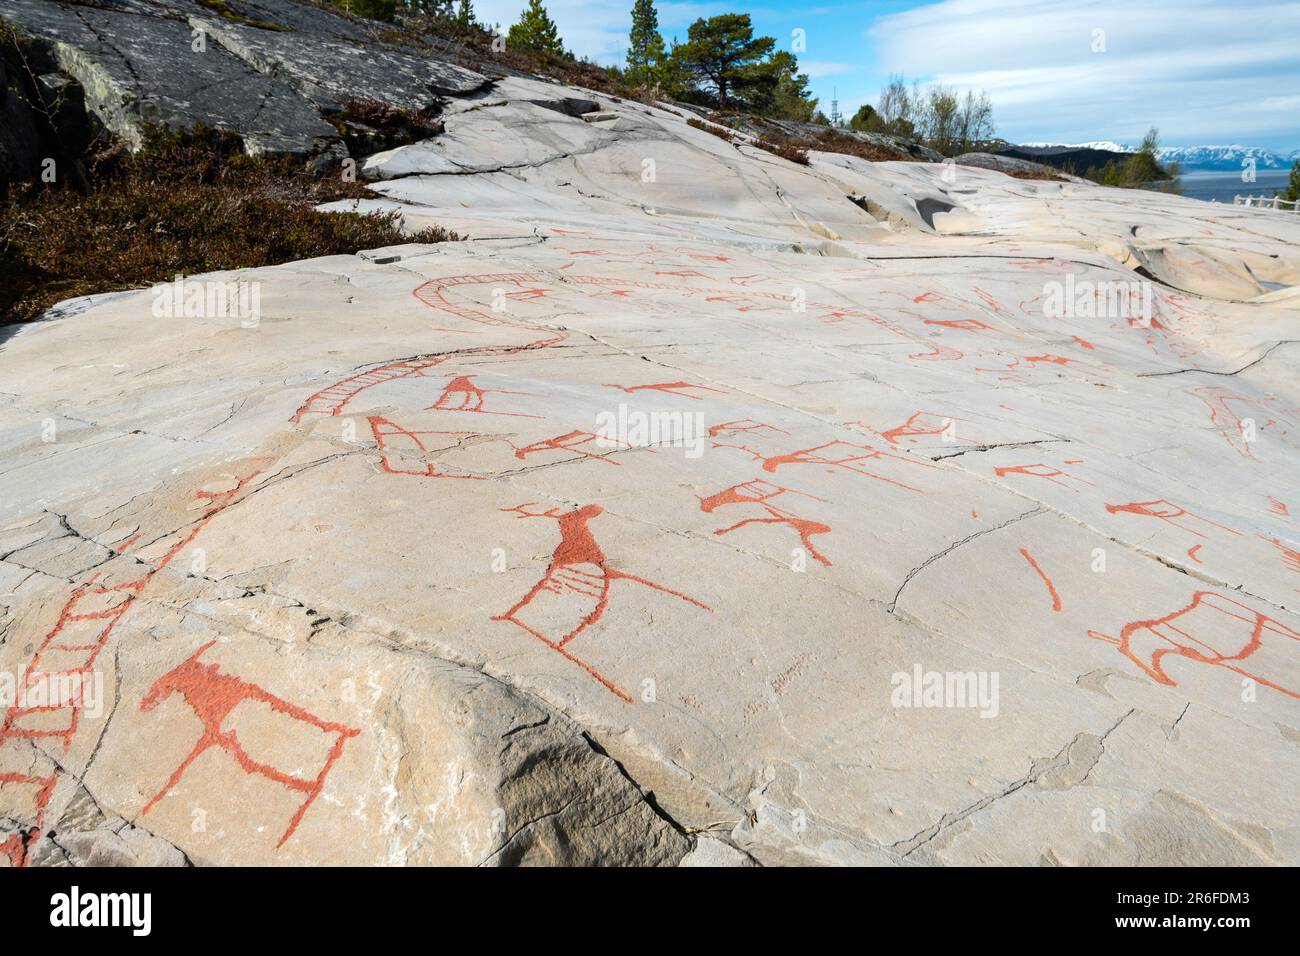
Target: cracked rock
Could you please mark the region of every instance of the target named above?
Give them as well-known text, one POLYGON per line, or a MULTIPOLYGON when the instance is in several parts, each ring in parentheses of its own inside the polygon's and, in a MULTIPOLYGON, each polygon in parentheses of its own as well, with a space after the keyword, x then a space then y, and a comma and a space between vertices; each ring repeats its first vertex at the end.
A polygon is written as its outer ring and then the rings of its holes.
POLYGON ((155 40, 178 57, 192 16, 214 22, 206 56, 174 91, 237 126, 265 89, 293 106, 250 125, 271 136, 287 116, 316 118, 346 91, 318 79, 355 54, 359 84, 398 103, 445 97, 442 134, 369 157, 364 170, 384 197, 329 207, 397 211, 410 229, 438 223, 468 238, 241 271, 262 289, 258 323, 218 315, 154 319, 146 289, 79 301, 7 337, 0 355, 0 682, 54 693, 59 675, 88 674, 82 697, 0 705, 0 860, 20 863, 833 865, 1284 864, 1300 863, 1300 617, 1296 612, 1300 567, 1300 381, 1294 371, 1300 217, 1070 182, 1017 179, 979 166, 877 161, 812 150, 806 166, 687 125, 688 109, 642 104, 516 75, 492 82, 357 45, 364 23, 282 0, 241 3, 244 16, 289 29, 234 24, 185 5, 13 3, 25 30, 42 37, 110 119, 192 115, 152 84, 163 67, 137 45, 155 40), (1154 322, 1094 308, 1113 287, 1137 290, 1154 322), (105 25, 139 22, 138 40, 109 38, 105 25))

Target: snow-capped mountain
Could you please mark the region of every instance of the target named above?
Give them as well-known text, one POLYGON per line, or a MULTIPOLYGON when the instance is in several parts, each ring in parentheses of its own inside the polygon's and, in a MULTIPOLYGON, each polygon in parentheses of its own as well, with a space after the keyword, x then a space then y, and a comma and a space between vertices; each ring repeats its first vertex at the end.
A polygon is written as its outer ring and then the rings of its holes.
POLYGON ((1020 145, 1035 148, 1046 148, 1057 147, 1073 149, 1093 149, 1119 153, 1134 152, 1136 148, 1108 141, 1093 142, 1072 144, 1065 144, 1042 142, 1025 143, 1020 145))
MULTIPOLYGON (((1300 157, 1300 150, 1281 153, 1257 147, 1234 144, 1176 147, 1161 147, 1156 151, 1161 164, 1176 162, 1184 169, 1201 169, 1242 170, 1244 161, 1254 158, 1256 169, 1289 169, 1300 157)), ((1135 146, 1105 141, 1075 144, 1027 143, 1022 145, 1034 147, 1065 146, 1069 148, 1103 150, 1121 153, 1130 153, 1136 150, 1135 146)))
POLYGON ((1296 153, 1278 153, 1261 148, 1233 144, 1220 146, 1162 147, 1158 151, 1158 158, 1162 163, 1175 162, 1188 169, 1222 169, 1241 170, 1246 162, 1253 159, 1256 169, 1287 169, 1296 161, 1296 153))

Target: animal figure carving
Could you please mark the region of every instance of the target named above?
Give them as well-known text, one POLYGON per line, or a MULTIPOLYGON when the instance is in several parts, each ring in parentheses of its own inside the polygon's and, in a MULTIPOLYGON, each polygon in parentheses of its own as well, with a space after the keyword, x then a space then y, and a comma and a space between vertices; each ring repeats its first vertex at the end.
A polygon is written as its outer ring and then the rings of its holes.
POLYGON ((612 568, 589 527, 590 522, 604 512, 602 507, 591 504, 566 512, 556 509, 539 512, 527 510, 529 502, 503 511, 516 512, 520 518, 548 518, 557 522, 561 539, 542 578, 511 608, 491 619, 515 624, 585 670, 619 698, 632 703, 632 697, 568 649, 568 645, 586 629, 601 620, 610 602, 612 584, 620 580, 636 583, 674 597, 710 612, 711 608, 696 599, 642 577, 612 568))
POLYGON ((518 417, 537 418, 542 416, 523 413, 491 410, 485 407, 488 394, 502 394, 525 395, 530 393, 501 389, 485 389, 474 383, 472 375, 458 375, 451 378, 436 402, 427 409, 518 417))
MULTIPOLYGON (((1188 605, 1161 617, 1131 622, 1123 627, 1118 639, 1090 630, 1089 636, 1118 646, 1121 652, 1159 683, 1176 687, 1176 682, 1166 671, 1166 660, 1170 656, 1226 668, 1291 697, 1300 699, 1300 692, 1260 673, 1264 666, 1249 670, 1240 664, 1258 653, 1264 645, 1264 638, 1284 638, 1300 642, 1300 633, 1238 601, 1210 591, 1197 591, 1188 605)), ((1287 648, 1290 656, 1300 648, 1287 648)))
POLYGON ((729 527, 714 531, 715 535, 722 536, 752 524, 782 524, 791 527, 799 536, 804 548, 818 561, 825 566, 830 566, 832 562, 811 543, 811 536, 830 533, 832 529, 827 524, 803 518, 772 503, 772 500, 784 494, 801 495, 819 501, 822 499, 759 479, 736 485, 701 500, 701 512, 710 513, 722 506, 737 504, 757 504, 768 514, 767 518, 747 518, 729 527))
POLYGON ((292 835, 306 812, 322 791, 328 773, 342 753, 347 741, 361 732, 336 722, 326 721, 256 685, 222 672, 216 664, 203 664, 198 658, 217 642, 211 641, 200 647, 191 657, 157 680, 140 705, 141 712, 151 711, 173 694, 180 694, 202 722, 202 733, 190 752, 175 769, 165 784, 145 805, 141 815, 146 815, 179 783, 186 771, 200 755, 212 747, 218 747, 233 757, 245 773, 264 777, 305 796, 276 845, 278 850, 292 835), (313 778, 288 773, 254 759, 241 744, 234 728, 223 729, 237 706, 247 700, 266 704, 274 711, 335 737, 320 769, 313 778))

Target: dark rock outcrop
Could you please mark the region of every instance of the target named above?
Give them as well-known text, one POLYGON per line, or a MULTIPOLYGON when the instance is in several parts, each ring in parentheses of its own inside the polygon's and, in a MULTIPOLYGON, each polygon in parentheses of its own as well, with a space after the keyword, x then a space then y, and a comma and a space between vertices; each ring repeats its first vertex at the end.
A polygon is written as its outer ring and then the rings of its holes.
MULTIPOLYGON (((248 153, 341 154, 347 151, 333 118, 349 100, 373 100, 401 110, 429 110, 444 95, 471 95, 490 86, 491 80, 418 44, 387 42, 376 24, 295 0, 74 0, 5 0, 0 14, 55 70, 81 90, 88 114, 134 149, 141 144, 146 126, 185 130, 198 124, 239 134, 248 153)), ((21 131, 32 126, 7 95, 3 105, 6 133, 0 135, 0 167, 29 171, 32 151, 21 131)))

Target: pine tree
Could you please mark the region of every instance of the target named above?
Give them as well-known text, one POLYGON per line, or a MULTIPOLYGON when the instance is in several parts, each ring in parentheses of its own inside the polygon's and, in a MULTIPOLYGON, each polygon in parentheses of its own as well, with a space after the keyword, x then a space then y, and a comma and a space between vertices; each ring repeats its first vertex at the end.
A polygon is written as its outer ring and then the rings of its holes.
POLYGON ((472 4, 472 0, 460 0, 456 16, 456 22, 460 27, 468 29, 474 26, 475 22, 475 16, 472 4))
POLYGON ((724 110, 730 106, 730 94, 751 79, 757 67, 772 54, 776 41, 770 37, 754 38, 750 14, 725 14, 707 19, 698 19, 688 28, 688 41, 675 52, 684 72, 703 83, 707 91, 715 93, 718 105, 724 110))
POLYGON ((1293 202, 1300 201, 1300 160, 1297 160, 1290 172, 1287 190, 1281 194, 1283 199, 1293 202))
POLYGON ((545 9, 541 0, 529 0, 529 4, 522 14, 519 22, 511 26, 507 38, 508 45, 515 48, 563 56, 564 50, 556 26, 545 9))
POLYGON ((406 7, 415 13, 438 19, 449 19, 452 15, 453 0, 404 0, 406 7))
POLYGON ((631 13, 632 21, 627 55, 628 77, 635 83, 650 85, 653 80, 652 67, 663 58, 663 41, 658 32, 658 19, 653 0, 635 0, 631 13))

